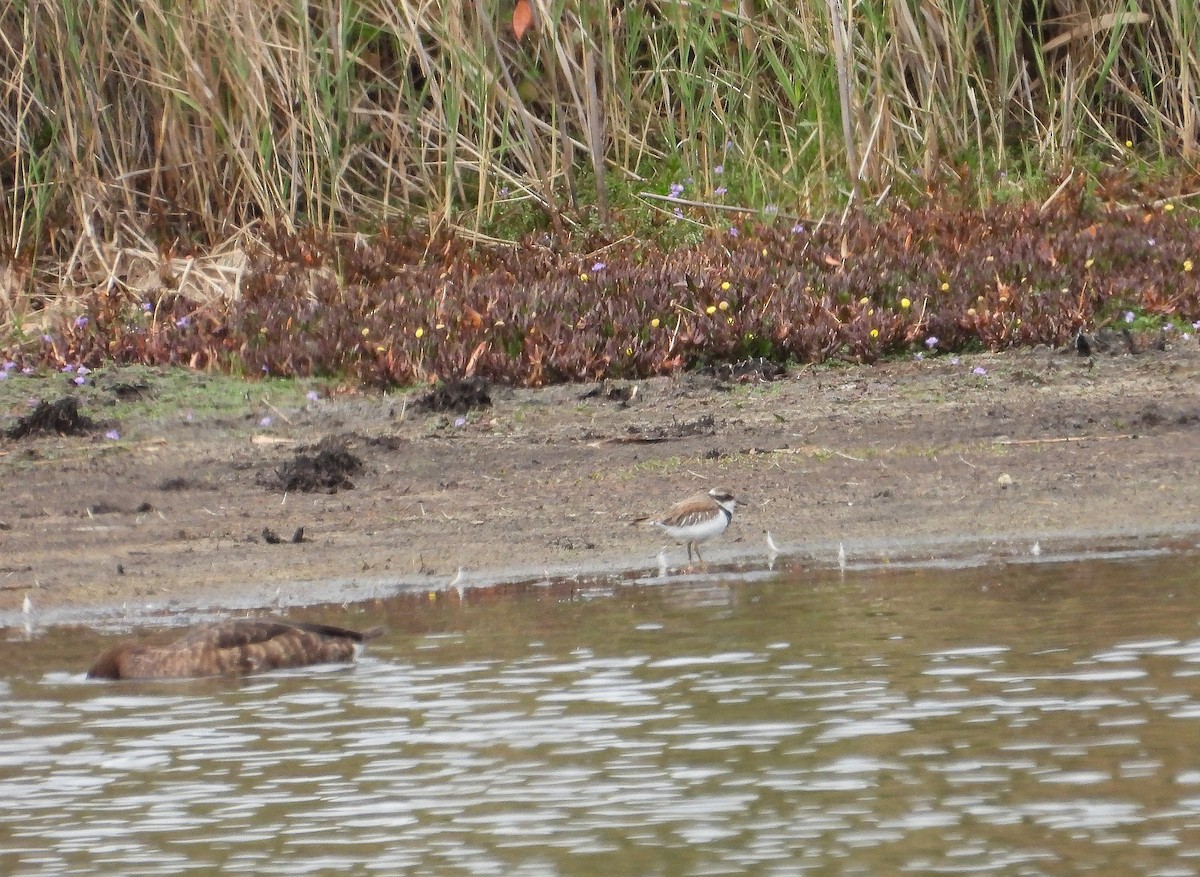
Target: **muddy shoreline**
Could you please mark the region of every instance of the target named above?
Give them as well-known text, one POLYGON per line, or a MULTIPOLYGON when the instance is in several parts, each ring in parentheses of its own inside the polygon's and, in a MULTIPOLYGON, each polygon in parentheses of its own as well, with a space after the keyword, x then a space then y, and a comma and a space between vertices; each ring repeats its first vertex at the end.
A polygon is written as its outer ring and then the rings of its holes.
POLYGON ((17 625, 26 594, 43 619, 78 622, 207 606, 244 609, 366 599, 405 590, 444 591, 462 569, 466 587, 550 575, 657 575, 662 547, 673 572, 685 562, 684 549, 630 521, 715 484, 729 485, 746 503, 725 535, 705 547, 711 564, 759 570, 765 563, 768 530, 790 565, 836 566, 839 543, 852 563, 1029 558, 1035 542, 1045 558, 1076 552, 1194 548, 1200 531, 1200 345, 1191 338, 1165 350, 1095 359, 1042 349, 855 367, 800 368, 778 381, 740 383, 697 374, 604 387, 564 386, 535 390, 492 388, 492 405, 463 414, 411 411, 411 395, 331 394, 276 411, 269 428, 252 417, 191 420, 168 414, 121 428, 130 441, 91 437, 0 440, 0 625, 17 625), (283 493, 267 485, 297 452, 334 435, 362 462, 349 490, 283 493), (275 545, 263 537, 266 529, 283 537, 275 545))

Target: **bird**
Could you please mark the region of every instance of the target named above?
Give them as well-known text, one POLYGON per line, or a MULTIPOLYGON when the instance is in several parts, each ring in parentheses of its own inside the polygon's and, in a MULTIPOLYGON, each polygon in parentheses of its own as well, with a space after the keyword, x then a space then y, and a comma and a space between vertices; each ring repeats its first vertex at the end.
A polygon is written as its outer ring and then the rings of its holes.
POLYGON ((715 487, 706 493, 693 496, 674 504, 660 517, 648 519, 650 523, 678 541, 686 543, 690 563, 693 549, 699 562, 703 562, 698 546, 699 542, 718 536, 726 530, 739 503, 730 491, 721 487, 715 487))
POLYGON ((195 627, 174 642, 160 646, 125 642, 109 648, 96 659, 87 673, 87 678, 112 679, 193 678, 215 676, 239 676, 276 669, 300 667, 324 663, 351 663, 362 649, 362 643, 381 634, 382 627, 361 632, 318 623, 292 622, 269 618, 239 618, 195 627))

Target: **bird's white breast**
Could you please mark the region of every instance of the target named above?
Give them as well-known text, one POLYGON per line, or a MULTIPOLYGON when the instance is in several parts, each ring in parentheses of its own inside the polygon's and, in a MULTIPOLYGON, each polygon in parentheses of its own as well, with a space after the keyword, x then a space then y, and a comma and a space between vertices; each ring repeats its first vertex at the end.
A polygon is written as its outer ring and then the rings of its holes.
POLYGON ((687 541, 698 541, 714 537, 723 532, 728 527, 729 519, 726 514, 719 512, 701 519, 679 524, 668 524, 660 522, 654 524, 675 539, 687 541))

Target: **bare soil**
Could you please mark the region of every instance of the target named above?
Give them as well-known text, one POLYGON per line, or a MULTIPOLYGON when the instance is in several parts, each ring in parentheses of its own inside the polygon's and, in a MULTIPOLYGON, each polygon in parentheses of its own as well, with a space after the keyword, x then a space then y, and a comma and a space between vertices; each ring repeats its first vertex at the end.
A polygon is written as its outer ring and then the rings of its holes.
MULTIPOLYGON (((631 521, 719 483, 747 502, 726 534, 704 547, 710 564, 763 565, 768 530, 791 564, 835 564, 839 543, 852 560, 1027 555, 1036 541, 1045 556, 1075 550, 1168 544, 1191 548, 1200 529, 1200 346, 1192 339, 1165 350, 1092 358, 1044 349, 857 367, 804 368, 771 382, 692 374, 626 384, 521 390, 489 387, 492 405, 463 414, 417 411, 412 395, 337 395, 281 412, 268 430, 232 429, 227 421, 193 424, 167 418, 152 439, 118 443, 93 436, 0 439, 0 622, 15 623, 26 593, 38 609, 65 620, 86 620, 123 607, 152 612, 190 606, 254 607, 325 602, 415 589, 444 590, 460 568, 468 585, 540 576, 657 570, 664 536, 631 521), (314 493, 279 489, 290 467, 328 438, 360 463, 314 493)), ((685 562, 683 546, 669 545, 672 568, 685 562)))

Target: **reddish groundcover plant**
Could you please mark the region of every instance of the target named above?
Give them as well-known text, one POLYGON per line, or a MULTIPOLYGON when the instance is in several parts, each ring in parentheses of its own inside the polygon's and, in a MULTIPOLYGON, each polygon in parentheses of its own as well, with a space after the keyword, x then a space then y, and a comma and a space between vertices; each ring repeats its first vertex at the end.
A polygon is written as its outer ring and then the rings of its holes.
POLYGON ((151 304, 117 288, 83 294, 84 312, 64 317, 46 336, 6 352, 17 365, 96 365, 108 361, 167 364, 281 376, 329 376, 375 385, 411 385, 472 376, 518 385, 648 376, 759 357, 772 362, 871 361, 912 351, 924 357, 1033 344, 1060 345, 1131 312, 1183 327, 1200 314, 1200 233, 1188 216, 1162 207, 1110 208, 1076 194, 1048 208, 1014 204, 985 211, 929 205, 895 210, 884 216, 853 215, 844 222, 743 224, 736 236, 715 228, 699 243, 663 252, 652 244, 623 243, 605 247, 602 262, 592 254, 574 255, 531 241, 509 247, 478 248, 453 238, 388 232, 363 245, 311 232, 275 236, 254 256, 238 296, 203 305, 163 292, 151 304))

